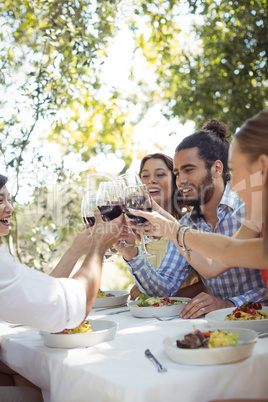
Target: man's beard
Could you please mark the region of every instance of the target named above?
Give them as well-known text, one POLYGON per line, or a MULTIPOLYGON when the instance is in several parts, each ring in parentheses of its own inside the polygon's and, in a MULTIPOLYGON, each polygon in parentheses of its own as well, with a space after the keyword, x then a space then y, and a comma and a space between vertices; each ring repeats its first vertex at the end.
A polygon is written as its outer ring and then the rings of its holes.
POLYGON ((210 171, 208 171, 207 174, 198 187, 191 185, 193 189, 197 190, 196 191, 196 195, 192 197, 186 197, 181 195, 180 191, 178 191, 178 197, 177 199, 180 204, 187 206, 198 207, 205 204, 209 202, 212 197, 214 193, 215 187, 214 183, 213 185, 212 175, 210 171))

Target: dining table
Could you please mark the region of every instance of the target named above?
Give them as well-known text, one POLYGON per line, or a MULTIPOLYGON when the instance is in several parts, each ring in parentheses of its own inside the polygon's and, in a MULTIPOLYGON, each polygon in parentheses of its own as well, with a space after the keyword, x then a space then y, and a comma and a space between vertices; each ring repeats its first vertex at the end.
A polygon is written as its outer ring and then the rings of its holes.
POLYGON ((161 321, 153 317, 145 317, 139 318, 132 315, 128 308, 123 306, 104 309, 93 308, 88 317, 91 320, 110 320, 119 323, 114 339, 88 347, 81 347, 69 349, 49 347, 45 345, 39 330, 21 325, 16 326, 6 322, 0 322, 0 359, 11 368, 41 388, 45 402, 147 402, 206 402, 217 399, 240 398, 268 398, 268 338, 258 339, 250 356, 244 360, 228 364, 213 364, 209 365, 181 364, 170 359, 163 347, 163 339, 186 331, 193 332, 193 328, 203 329, 209 327, 205 317, 194 319, 183 319, 178 316, 169 320, 165 318, 161 321), (154 366, 145 356, 145 349, 149 349, 165 368, 167 372, 158 372, 154 366))

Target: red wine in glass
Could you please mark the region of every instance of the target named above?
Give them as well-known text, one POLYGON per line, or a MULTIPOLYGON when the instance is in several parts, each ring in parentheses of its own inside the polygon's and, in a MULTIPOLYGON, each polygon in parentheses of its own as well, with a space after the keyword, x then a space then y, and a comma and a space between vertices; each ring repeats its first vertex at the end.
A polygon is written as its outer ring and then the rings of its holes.
POLYGON ((83 216, 83 218, 82 218, 85 225, 90 225, 88 226, 93 227, 95 223, 95 217, 93 216, 83 216))
MULTIPOLYGON (((140 216, 136 216, 132 214, 125 208, 125 213, 129 218, 132 221, 139 225, 142 225, 148 220, 140 216)), ((142 210, 150 212, 152 212, 152 208, 143 208, 145 209, 138 208, 139 209, 137 210, 142 210)), ((133 208, 133 209, 137 209, 137 208, 133 208)), ((131 206, 130 208, 132 208, 131 206)))
MULTIPOLYGON (((133 209, 139 211, 145 211, 152 212, 152 204, 150 194, 148 189, 146 185, 139 185, 133 186, 125 187, 123 197, 124 213, 128 216, 130 220, 141 226, 147 221, 145 218, 138 216, 132 215, 128 209, 133 209)), ((140 234, 141 240, 141 246, 142 248, 141 253, 138 254, 137 258, 141 258, 154 257, 154 255, 148 253, 145 247, 145 240, 144 235, 140 234)))
POLYGON ((136 216, 131 214, 128 209, 130 208, 132 209, 144 211, 152 212, 152 208, 148 205, 148 203, 143 195, 130 195, 125 198, 124 209, 125 214, 129 217, 129 219, 136 223, 137 224, 141 225, 145 223, 146 219, 140 216, 136 216))
POLYGON ((122 206, 119 204, 110 204, 108 205, 98 206, 99 211, 100 210, 102 217, 103 220, 106 221, 110 221, 118 217, 122 214, 122 206))

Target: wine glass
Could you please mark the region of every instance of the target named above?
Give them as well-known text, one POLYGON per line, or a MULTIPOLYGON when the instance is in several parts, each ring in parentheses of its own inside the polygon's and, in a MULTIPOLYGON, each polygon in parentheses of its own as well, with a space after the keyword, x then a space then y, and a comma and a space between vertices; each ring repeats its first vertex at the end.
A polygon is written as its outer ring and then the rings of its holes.
POLYGON ((81 212, 82 220, 85 225, 89 225, 90 227, 94 226, 95 222, 95 216, 94 218, 93 208, 96 208, 97 204, 96 200, 97 195, 97 191, 87 191, 84 195, 82 200, 81 207, 81 212))
POLYGON ((123 184, 115 181, 109 182, 101 182, 98 189, 97 198, 97 204, 100 211, 102 215, 102 219, 105 221, 110 221, 120 216, 122 212, 122 202, 123 184))
MULTIPOLYGON (((88 226, 93 227, 95 223, 95 218, 94 214, 93 209, 97 207, 97 199, 98 191, 92 190, 94 191, 88 191, 84 194, 81 205, 81 210, 82 220, 85 225, 90 225, 88 226)), ((110 249, 106 250, 105 255, 107 257, 109 257, 114 254, 110 249)))
MULTIPOLYGON (((124 181, 119 179, 120 180, 116 180, 108 182, 104 182, 100 183, 99 190, 100 191, 107 191, 109 195, 112 204, 115 205, 120 206, 121 211, 121 213, 123 209, 122 204, 123 191, 125 186, 125 182, 124 181)), ((132 246, 137 246, 134 244, 129 244, 123 240, 120 240, 119 244, 118 244, 117 248, 120 248, 132 246)), ((116 217, 119 216, 119 208, 116 212, 116 217)), ((119 207, 115 207, 113 208, 117 208, 119 207)))
MULTIPOLYGON (((117 179, 118 180, 122 181, 124 185, 124 189, 126 187, 132 186, 143 185, 143 184, 140 177, 139 176, 136 172, 128 172, 128 173, 118 176, 117 179)), ((141 246, 141 243, 137 244, 129 244, 124 241, 121 241, 120 244, 121 247, 129 247, 133 246, 137 247, 141 246)), ((144 236, 144 239, 145 243, 149 242, 147 236, 144 236)))
MULTIPOLYGON (((141 226, 146 222, 146 219, 140 216, 133 215, 129 212, 129 208, 139 210, 152 211, 152 204, 151 197, 147 185, 138 185, 125 187, 123 195, 123 201, 124 211, 130 220, 141 226)), ((144 235, 140 235, 141 239, 141 249, 142 247, 141 253, 136 257, 141 258, 154 257, 154 255, 147 252, 145 245, 145 240, 144 235)))
MULTIPOLYGON (((122 200, 123 184, 115 181, 109 182, 101 182, 99 186, 97 197, 97 204, 100 211, 102 215, 102 219, 105 221, 110 221, 118 217, 122 214, 122 200)), ((110 249, 106 251, 111 255, 115 255, 119 253, 114 252, 110 249)))
POLYGON ((139 176, 136 172, 131 172, 124 174, 117 177, 117 181, 119 180, 124 182, 124 187, 134 186, 141 185, 143 184, 139 176))
MULTIPOLYGON (((130 172, 123 175, 118 176, 117 180, 122 180, 127 187, 130 186, 143 185, 143 184, 140 177, 139 176, 136 172, 130 172)), ((147 236, 144 235, 144 240, 145 244, 152 243, 150 242, 158 241, 158 239, 151 239, 147 236)), ((125 241, 125 247, 130 246, 134 246, 132 245, 128 245, 125 241)), ((141 243, 136 244, 136 248, 137 247, 141 246, 141 243)))

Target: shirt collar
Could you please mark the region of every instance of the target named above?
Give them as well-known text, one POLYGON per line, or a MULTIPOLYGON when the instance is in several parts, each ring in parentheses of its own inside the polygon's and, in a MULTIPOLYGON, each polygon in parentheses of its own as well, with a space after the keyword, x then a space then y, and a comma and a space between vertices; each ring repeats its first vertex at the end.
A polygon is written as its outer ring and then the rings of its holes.
POLYGON ((237 209, 242 203, 237 193, 231 191, 229 182, 227 183, 222 197, 220 203, 218 204, 218 208, 221 206, 226 206, 232 209, 233 210, 237 209))
MULTIPOLYGON (((225 189, 220 202, 217 207, 217 210, 226 208, 227 207, 233 210, 237 209, 242 203, 237 193, 234 192, 230 190, 230 186, 228 182, 225 187, 225 189)), ((198 221, 198 215, 195 207, 191 212, 191 217, 194 221, 198 221)), ((200 219, 202 216, 202 212, 199 218, 200 219)))

